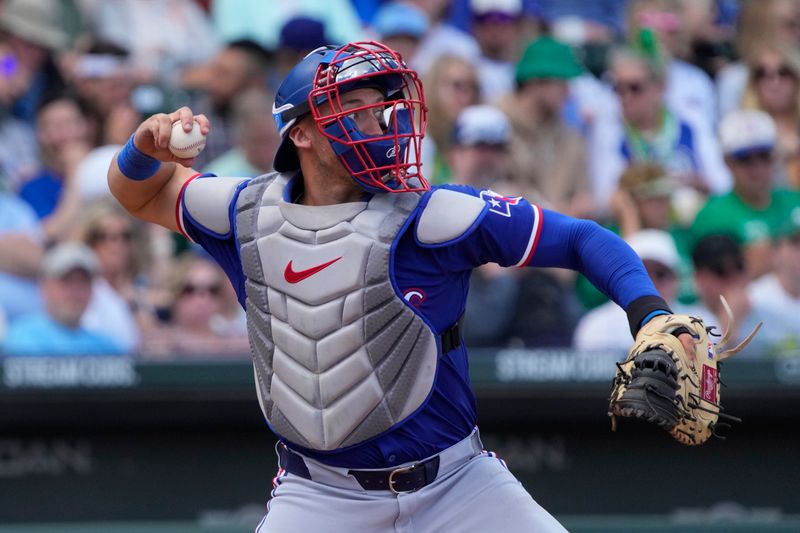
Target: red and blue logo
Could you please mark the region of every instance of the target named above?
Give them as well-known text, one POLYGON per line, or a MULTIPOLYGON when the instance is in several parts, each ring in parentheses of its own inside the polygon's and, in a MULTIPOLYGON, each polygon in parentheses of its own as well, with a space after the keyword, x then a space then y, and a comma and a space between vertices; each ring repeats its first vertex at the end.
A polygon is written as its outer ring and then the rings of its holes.
POLYGON ((524 198, 520 197, 506 197, 488 189, 480 191, 480 198, 487 202, 489 205, 489 211, 502 216, 511 217, 511 206, 516 206, 524 198))
POLYGON ((419 308, 425 300, 426 298, 425 292, 420 289, 416 288, 410 288, 405 290, 403 294, 403 298, 414 308, 419 308))

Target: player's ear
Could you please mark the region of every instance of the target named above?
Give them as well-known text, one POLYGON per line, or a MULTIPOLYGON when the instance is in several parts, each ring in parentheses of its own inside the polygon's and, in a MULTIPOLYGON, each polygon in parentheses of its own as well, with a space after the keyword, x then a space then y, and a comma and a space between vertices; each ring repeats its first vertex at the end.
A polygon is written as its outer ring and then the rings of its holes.
MULTIPOLYGON (((289 137, 297 148, 310 148, 312 139, 309 129, 309 121, 300 120, 289 132, 289 137)), ((312 121, 310 127, 315 127, 312 121)))

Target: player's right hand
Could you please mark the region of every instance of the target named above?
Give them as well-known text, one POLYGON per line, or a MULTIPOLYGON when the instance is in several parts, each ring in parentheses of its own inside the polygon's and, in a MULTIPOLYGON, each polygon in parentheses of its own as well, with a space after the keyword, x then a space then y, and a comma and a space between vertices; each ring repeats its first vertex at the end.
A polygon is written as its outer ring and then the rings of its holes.
POLYGON ((134 135, 134 144, 142 152, 163 162, 174 162, 190 168, 195 158, 185 159, 176 157, 168 148, 172 129, 172 124, 179 120, 182 124, 185 132, 191 131, 193 122, 197 122, 200 126, 201 132, 207 136, 211 128, 209 120, 202 114, 194 115, 191 109, 184 106, 169 114, 159 113, 148 118, 138 127, 134 135))

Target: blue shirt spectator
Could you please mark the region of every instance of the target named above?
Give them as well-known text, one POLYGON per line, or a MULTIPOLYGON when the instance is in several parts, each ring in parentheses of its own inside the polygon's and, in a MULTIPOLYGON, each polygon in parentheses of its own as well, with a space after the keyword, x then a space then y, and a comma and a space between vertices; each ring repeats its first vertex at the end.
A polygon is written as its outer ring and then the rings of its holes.
POLYGON ((4 343, 4 350, 7 355, 113 355, 122 353, 122 348, 109 337, 89 332, 80 326, 81 319, 89 304, 92 294, 92 280, 99 268, 95 254, 86 245, 75 243, 63 243, 54 247, 46 253, 42 260, 41 271, 41 288, 45 303, 45 311, 32 314, 19 319, 11 324, 4 343))
POLYGON ((41 300, 35 277, 41 252, 40 243, 42 239, 41 229, 35 213, 28 205, 17 197, 8 193, 0 193, 0 305, 10 322, 24 314, 41 310, 41 300))
POLYGON ((34 178, 24 184, 19 192, 19 196, 31 206, 34 210, 39 219, 45 218, 53 213, 57 205, 63 189, 63 183, 62 178, 53 172, 45 168, 34 178))
POLYGON ((38 356, 113 355, 121 354, 121 349, 111 338, 90 332, 81 327, 71 328, 54 320, 48 315, 44 313, 37 313, 23 318, 14 323, 9 329, 4 344, 4 354, 11 356, 38 356))

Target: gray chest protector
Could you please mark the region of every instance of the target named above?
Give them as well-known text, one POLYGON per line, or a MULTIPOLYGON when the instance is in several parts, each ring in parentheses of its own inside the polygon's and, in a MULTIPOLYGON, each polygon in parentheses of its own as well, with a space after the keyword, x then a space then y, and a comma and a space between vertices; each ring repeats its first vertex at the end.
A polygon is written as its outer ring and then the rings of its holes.
POLYGON ((248 332, 253 350, 257 390, 261 407, 272 428, 283 437, 302 446, 318 450, 331 450, 358 444, 387 430, 423 406, 432 388, 439 353, 433 332, 396 293, 389 278, 390 245, 420 198, 417 194, 377 194, 370 201, 309 208, 282 200, 287 181, 286 175, 270 174, 252 181, 241 193, 236 204, 236 227, 246 282, 248 332))

